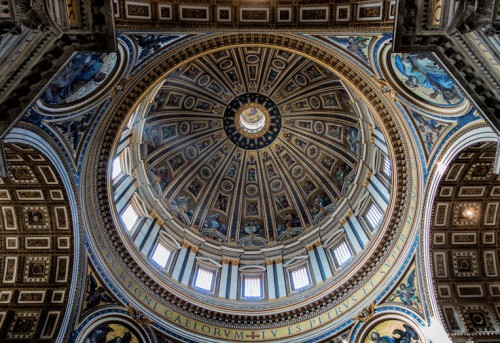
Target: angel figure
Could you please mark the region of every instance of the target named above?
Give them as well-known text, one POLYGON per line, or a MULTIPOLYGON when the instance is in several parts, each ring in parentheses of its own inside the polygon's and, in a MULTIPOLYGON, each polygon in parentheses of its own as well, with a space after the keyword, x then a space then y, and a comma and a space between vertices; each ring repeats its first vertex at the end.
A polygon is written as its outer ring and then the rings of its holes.
POLYGON ((346 48, 349 51, 353 53, 364 61, 368 63, 368 57, 365 52, 364 50, 368 47, 369 38, 357 36, 353 37, 354 36, 349 36, 351 37, 337 39, 338 43, 343 44, 346 48))
POLYGON ((87 294, 86 298, 87 308, 92 308, 98 306, 102 302, 110 303, 114 301, 108 294, 107 296, 105 289, 97 284, 98 283, 91 272, 88 277, 89 281, 87 285, 87 294))
POLYGON ((398 296, 402 303, 409 306, 413 306, 420 310, 420 298, 416 295, 415 282, 416 273, 414 269, 408 277, 406 283, 401 283, 399 287, 391 296, 389 301, 393 301, 398 296))

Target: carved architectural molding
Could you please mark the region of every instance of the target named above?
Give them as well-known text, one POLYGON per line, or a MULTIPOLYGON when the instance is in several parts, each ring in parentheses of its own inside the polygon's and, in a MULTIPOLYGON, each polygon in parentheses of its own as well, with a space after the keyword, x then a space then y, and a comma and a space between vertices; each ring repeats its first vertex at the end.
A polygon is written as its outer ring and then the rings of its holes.
POLYGON ((457 12, 453 18, 449 23, 447 27, 447 31, 451 31, 457 29, 461 34, 473 31, 478 31, 480 30, 486 32, 490 35, 492 35, 499 31, 500 26, 495 21, 495 0, 461 0, 458 6, 457 12))

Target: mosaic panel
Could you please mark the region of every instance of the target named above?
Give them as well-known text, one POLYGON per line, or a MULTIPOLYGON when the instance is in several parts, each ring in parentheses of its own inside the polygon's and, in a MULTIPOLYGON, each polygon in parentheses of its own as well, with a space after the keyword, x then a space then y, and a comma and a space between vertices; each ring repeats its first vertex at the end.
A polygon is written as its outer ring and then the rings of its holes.
POLYGON ((57 74, 44 93, 41 98, 44 103, 51 105, 63 105, 75 102, 84 98, 99 88, 106 80, 115 68, 117 60, 117 54, 114 52, 109 53, 91 52, 77 52, 62 71, 57 74))
POLYGON ((421 341, 417 333, 413 327, 402 321, 398 320, 387 320, 378 324, 370 330, 362 340, 362 342, 366 343, 379 342, 404 342, 421 341))
POLYGON ((327 38, 337 45, 345 49, 369 65, 369 49, 370 43, 373 39, 373 37, 355 36, 329 36, 327 38))
POLYGON ((462 92, 451 77, 447 74, 429 53, 422 52, 420 53, 397 53, 391 55, 390 60, 393 72, 408 92, 421 99, 432 104, 445 107, 459 105, 465 98, 462 92))
POLYGON ((393 302, 400 303, 407 306, 412 307, 418 311, 422 311, 422 308, 419 289, 417 284, 416 273, 416 267, 414 263, 413 265, 406 274, 402 281, 400 281, 398 288, 389 296, 388 301, 393 302))
POLYGON ((121 342, 136 343, 140 343, 137 333, 132 329, 121 324, 117 323, 108 323, 106 324, 100 325, 87 334, 84 341, 90 341, 96 337, 102 337, 104 342, 121 342))
POLYGON ((90 268, 91 264, 89 260, 89 266, 87 270, 86 277, 86 294, 82 308, 82 314, 84 314, 95 309, 96 308, 103 305, 116 302, 109 294, 104 285, 97 276, 91 267, 90 268))
POLYGON ((428 156, 430 156, 435 146, 438 146, 446 134, 452 128, 454 124, 437 120, 437 119, 426 116, 420 113, 415 111, 411 111, 412 117, 415 123, 415 126, 417 129, 421 138, 422 144, 428 156))

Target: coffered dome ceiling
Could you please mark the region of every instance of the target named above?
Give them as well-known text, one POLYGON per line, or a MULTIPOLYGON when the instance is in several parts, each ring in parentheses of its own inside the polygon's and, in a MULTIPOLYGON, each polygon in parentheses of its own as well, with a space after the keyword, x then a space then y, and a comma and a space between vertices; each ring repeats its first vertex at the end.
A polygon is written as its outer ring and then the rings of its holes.
POLYGON ((150 179, 155 179, 155 190, 166 210, 174 215, 179 221, 205 236, 221 242, 234 242, 241 246, 263 246, 276 241, 285 241, 296 236, 325 219, 351 190, 359 168, 359 160, 364 152, 368 127, 363 125, 347 90, 337 76, 307 58, 281 50, 256 47, 241 47, 211 53, 179 68, 168 76, 159 89, 142 122, 143 161, 150 179))
MULTIPOLYGON (((311 40, 292 35, 288 36, 242 34, 238 35, 213 35, 181 45, 169 55, 151 61, 148 67, 138 71, 122 89, 120 85, 109 107, 110 120, 98 128, 91 148, 96 150, 85 177, 93 182, 86 195, 96 201, 96 216, 88 214, 89 227, 98 228, 93 233, 104 258, 108 258, 107 246, 120 263, 111 262, 111 271, 125 291, 131 293, 141 310, 152 314, 175 332, 179 321, 197 320, 198 333, 215 338, 222 322, 239 337, 240 331, 250 335, 257 326, 287 330, 282 323, 308 321, 313 315, 323 330, 337 329, 365 307, 363 301, 375 287, 385 287, 402 251, 413 224, 406 220, 409 211, 415 211, 417 196, 410 198, 409 189, 416 193, 416 179, 409 160, 415 156, 395 111, 369 75, 333 50, 318 50, 311 40), (205 332, 209 328, 201 323, 214 326, 214 331, 205 332)), ((303 328, 303 334, 314 327, 303 328)))

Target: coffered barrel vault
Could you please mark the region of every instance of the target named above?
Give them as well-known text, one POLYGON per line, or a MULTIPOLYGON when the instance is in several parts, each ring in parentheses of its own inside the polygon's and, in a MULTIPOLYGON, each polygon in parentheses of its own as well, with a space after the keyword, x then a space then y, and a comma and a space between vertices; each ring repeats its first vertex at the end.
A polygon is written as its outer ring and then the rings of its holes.
POLYGON ((70 290, 69 283, 72 278, 74 258, 73 228, 67 194, 56 170, 47 157, 32 147, 22 144, 4 144, 3 151, 7 167, 7 177, 0 178, 0 204, 3 220, 1 224, 1 251, 3 270, 0 289, 0 323, 4 328, 3 340, 9 342, 21 339, 31 340, 35 338, 42 342, 54 342, 59 332, 63 320, 70 290))
POLYGON ((459 153, 449 166, 447 171, 444 175, 436 196, 431 232, 432 238, 431 252, 434 268, 433 273, 436 290, 441 313, 449 331, 454 337, 493 335, 498 329, 495 323, 495 314, 499 314, 500 308, 497 304, 500 296, 498 269, 498 228, 500 227, 498 211, 500 192, 500 183, 498 175, 494 173, 494 166, 493 162, 496 157, 496 145, 491 143, 478 143, 459 153))

